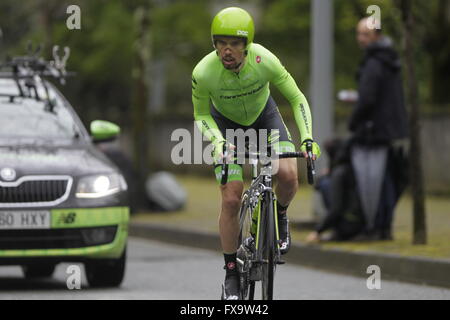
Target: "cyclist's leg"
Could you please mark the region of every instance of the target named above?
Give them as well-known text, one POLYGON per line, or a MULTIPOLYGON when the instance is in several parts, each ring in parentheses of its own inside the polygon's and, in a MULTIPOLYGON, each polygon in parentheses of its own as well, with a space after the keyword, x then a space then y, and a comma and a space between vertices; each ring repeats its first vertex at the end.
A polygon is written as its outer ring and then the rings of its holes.
MULTIPOLYGON (((277 161, 273 161, 273 166, 277 182, 275 190, 277 197, 277 210, 279 234, 281 242, 280 250, 283 255, 289 250, 290 242, 289 221, 287 215, 287 208, 294 196, 298 188, 297 162, 296 159, 281 159, 277 161)), ((285 124, 273 99, 269 97, 264 113, 258 124, 259 129, 271 130, 268 139, 268 143, 272 144, 274 151, 279 152, 291 152, 296 151, 290 134, 285 124)))
POLYGON ((286 254, 290 248, 291 240, 288 215, 287 210, 290 203, 296 194, 298 187, 297 162, 295 158, 289 158, 287 159, 282 159, 278 160, 277 184, 275 190, 277 197, 277 207, 278 227, 280 239, 280 250, 281 254, 286 254))
POLYGON ((276 176, 278 182, 275 190, 276 190, 277 199, 280 205, 284 207, 287 207, 296 194, 298 187, 297 162, 295 158, 288 159, 282 159, 278 160, 278 171, 276 176))
MULTIPOLYGON (((295 148, 290 134, 272 97, 269 97, 264 111, 257 124, 258 129, 264 129, 268 130, 268 143, 271 143, 277 152, 294 152, 295 148)), ((297 160, 294 157, 289 159, 282 159, 273 162, 274 171, 277 179, 276 193, 278 202, 283 206, 288 206, 295 195, 298 187, 297 160)))
POLYGON ((222 248, 225 253, 232 253, 236 252, 238 245, 239 223, 239 211, 243 189, 243 181, 231 181, 220 187, 222 198, 221 210, 219 218, 219 228, 221 239, 222 248))
MULTIPOLYGON (((241 201, 241 197, 243 190, 243 183, 242 166, 235 163, 228 164, 228 170, 227 183, 220 186, 222 199, 221 211, 219 218, 219 228, 222 246, 224 253, 234 253, 237 249, 238 235, 239 231, 238 214, 241 201)), ((212 108, 211 113, 224 137, 226 137, 226 130, 231 129, 235 130, 242 127, 221 115, 218 111, 212 108)), ((216 180, 220 183, 222 179, 221 172, 221 165, 216 165, 215 170, 216 180)), ((236 141, 228 141, 230 142, 236 145, 236 141)))
MULTIPOLYGON (((222 299, 237 299, 239 296, 239 277, 236 265, 236 256, 238 244, 239 230, 239 211, 243 189, 243 185, 242 166, 234 163, 228 165, 228 173, 227 180, 225 185, 220 185, 221 194, 222 198, 221 209, 219 217, 219 232, 224 256, 226 273, 224 282, 222 288, 222 299)), ((226 129, 237 129, 239 125, 222 116, 216 111, 211 113, 225 138, 226 136, 226 129)), ((216 165, 215 168, 216 181, 220 184, 222 179, 221 172, 221 165, 216 165)), ((235 144, 236 145, 234 141, 229 141, 235 144)))
POLYGON ((231 300, 238 299, 240 290, 239 285, 239 275, 237 271, 237 264, 236 260, 239 234, 239 211, 243 189, 242 172, 242 168, 238 166, 240 169, 240 179, 236 176, 236 172, 232 172, 234 176, 230 179, 237 179, 232 181, 228 180, 226 184, 220 186, 222 198, 221 212, 219 218, 219 227, 221 243, 223 251, 225 263, 224 269, 226 270, 225 278, 222 289, 222 299, 231 300))

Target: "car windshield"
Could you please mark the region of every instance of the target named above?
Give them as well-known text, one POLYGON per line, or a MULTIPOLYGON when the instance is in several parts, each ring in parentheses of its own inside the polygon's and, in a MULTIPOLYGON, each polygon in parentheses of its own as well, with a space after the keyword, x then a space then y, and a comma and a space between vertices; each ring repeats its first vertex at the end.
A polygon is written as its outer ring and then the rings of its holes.
MULTIPOLYGON (((17 141, 18 140, 34 144, 41 142, 51 142, 55 143, 62 142, 69 142, 80 137, 80 130, 72 115, 64 104, 62 98, 49 86, 49 93, 51 104, 46 100, 36 100, 34 97, 30 98, 16 96, 12 99, 4 96, 0 97, 0 143, 4 144, 10 141, 17 141)), ((3 94, 6 88, 11 90, 11 86, 2 86, 2 82, 0 82, 0 90, 3 94)), ((38 93, 41 98, 46 97, 45 91, 38 90, 38 93)))

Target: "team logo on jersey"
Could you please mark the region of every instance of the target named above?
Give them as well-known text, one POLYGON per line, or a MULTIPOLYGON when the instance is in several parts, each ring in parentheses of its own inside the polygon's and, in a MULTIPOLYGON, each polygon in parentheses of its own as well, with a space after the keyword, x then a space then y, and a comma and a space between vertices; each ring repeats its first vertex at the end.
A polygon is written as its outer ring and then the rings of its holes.
POLYGON ((260 56, 256 56, 256 62, 259 63, 261 62, 261 57, 260 56))

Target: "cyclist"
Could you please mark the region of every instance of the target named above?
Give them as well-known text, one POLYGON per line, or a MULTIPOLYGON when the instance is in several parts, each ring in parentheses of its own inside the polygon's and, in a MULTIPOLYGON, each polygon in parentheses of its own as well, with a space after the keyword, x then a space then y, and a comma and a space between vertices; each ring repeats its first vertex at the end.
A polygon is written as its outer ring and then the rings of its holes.
MULTIPOLYGON (((270 144, 278 141, 279 151, 284 152, 296 151, 291 136, 283 121, 276 105, 270 94, 269 83, 274 84, 289 102, 292 107, 296 123, 301 135, 301 149, 306 155, 306 142, 312 141, 312 120, 307 100, 297 86, 294 80, 275 55, 261 45, 254 43, 254 26, 252 18, 245 10, 235 7, 230 7, 220 11, 213 19, 211 33, 214 50, 203 58, 194 68, 192 76, 192 95, 195 121, 202 133, 212 142, 213 148, 212 154, 216 164, 215 169, 217 181, 221 181, 221 168, 219 164, 223 156, 223 145, 228 145, 230 149, 237 149, 231 141, 225 141, 226 129, 267 129, 278 129, 278 135, 271 136, 270 144), (210 109, 209 100, 214 104, 210 109)), ((236 268, 236 255, 238 243, 239 223, 238 213, 243 189, 242 165, 230 162, 226 184, 221 186, 222 203, 219 224, 221 243, 224 255, 226 275, 222 288, 222 298, 231 300, 239 298, 239 278, 236 268)), ((289 222, 286 212, 289 204, 298 189, 297 165, 296 159, 279 159, 278 165, 276 194, 281 253, 285 254, 289 250, 290 244, 289 222)), ((317 143, 313 142, 313 158, 320 156, 320 149, 317 143)))

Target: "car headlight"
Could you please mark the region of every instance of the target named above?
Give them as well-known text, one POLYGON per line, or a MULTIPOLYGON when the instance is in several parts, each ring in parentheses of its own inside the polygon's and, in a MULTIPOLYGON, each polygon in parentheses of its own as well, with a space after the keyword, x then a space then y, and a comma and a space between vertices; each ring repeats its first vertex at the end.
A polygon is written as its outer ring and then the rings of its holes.
POLYGON ((77 186, 76 195, 77 198, 98 198, 107 196, 123 191, 127 190, 127 185, 122 175, 117 173, 108 174, 91 176, 84 177, 80 179, 77 186))

